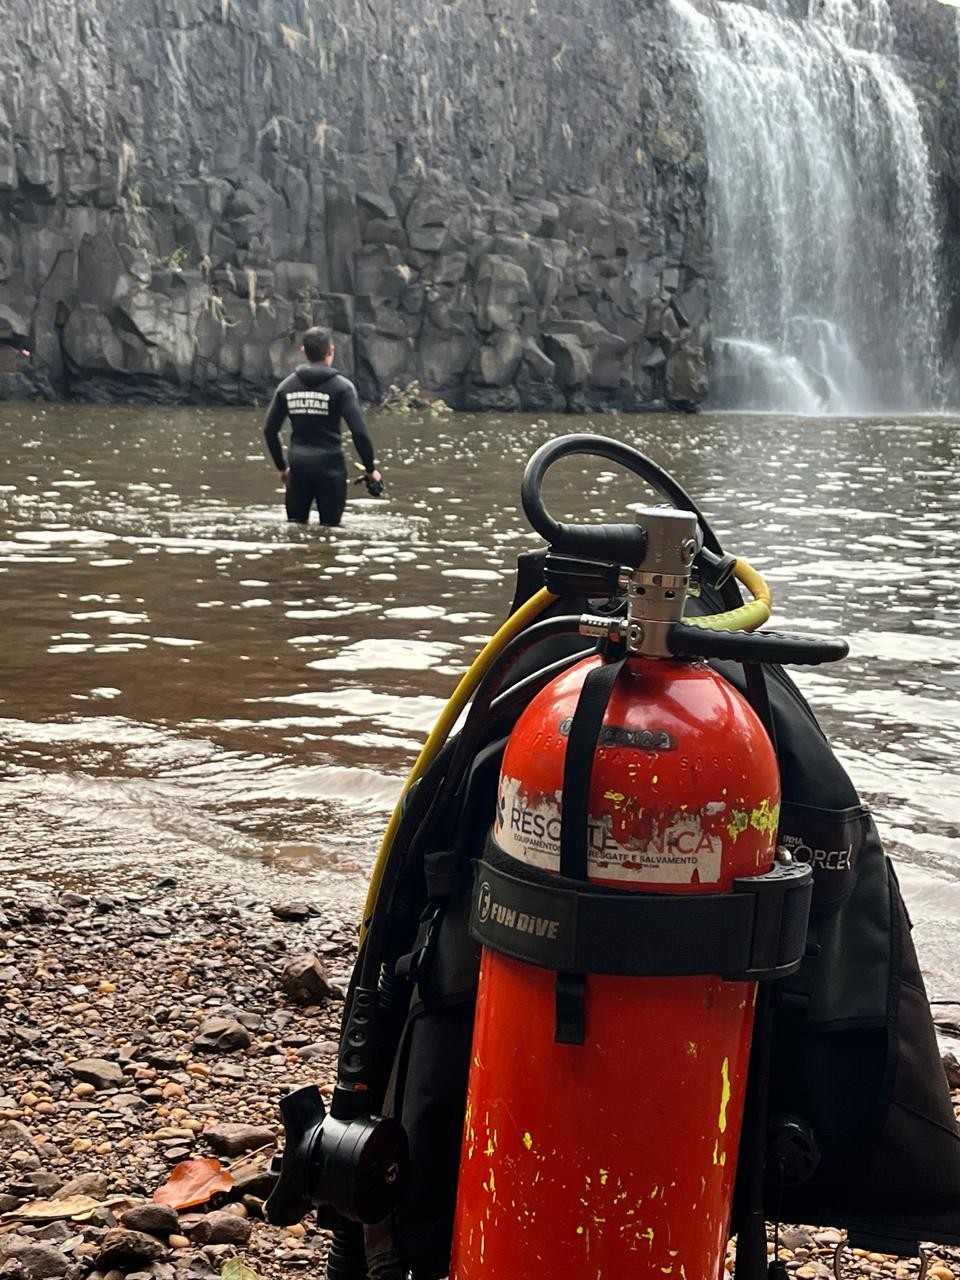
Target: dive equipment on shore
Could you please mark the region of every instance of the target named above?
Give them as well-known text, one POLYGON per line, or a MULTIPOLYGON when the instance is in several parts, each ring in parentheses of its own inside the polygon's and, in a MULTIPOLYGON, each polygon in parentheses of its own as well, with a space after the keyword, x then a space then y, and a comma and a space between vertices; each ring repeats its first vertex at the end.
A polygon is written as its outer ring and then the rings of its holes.
POLYGON ((513 612, 465 675, 421 752, 383 839, 364 913, 360 951, 345 1005, 338 1076, 328 1115, 317 1090, 300 1090, 283 1104, 287 1142, 267 1216, 288 1223, 314 1204, 334 1233, 327 1280, 531 1280, 535 1275, 715 1277, 727 1235, 738 1233, 737 1280, 763 1280, 767 1267, 764 1218, 845 1227, 851 1245, 908 1255, 924 1239, 960 1244, 960 1143, 899 891, 869 816, 796 688, 776 663, 833 661, 847 651, 842 642, 754 631, 769 617, 770 595, 758 573, 724 552, 705 519, 675 480, 631 447, 601 437, 576 434, 547 444, 532 457, 521 488, 525 512, 550 547, 520 556, 513 612), (678 509, 640 508, 629 525, 561 525, 546 512, 539 491, 548 468, 570 453, 599 456, 630 470, 678 509), (737 581, 755 597, 744 606, 737 581))
POLYGON ((622 625, 626 657, 587 657, 541 691, 523 712, 505 747, 491 840, 477 866, 471 932, 483 944, 453 1242, 451 1280, 498 1276, 623 1274, 628 1265, 647 1274, 719 1276, 727 1240, 754 1013, 755 981, 796 971, 803 953, 813 873, 799 864, 773 869, 780 787, 776 756, 763 726, 744 698, 705 665, 673 658, 670 632, 681 620, 696 543, 695 515, 655 509, 637 511, 643 551, 628 580, 628 614, 622 625))

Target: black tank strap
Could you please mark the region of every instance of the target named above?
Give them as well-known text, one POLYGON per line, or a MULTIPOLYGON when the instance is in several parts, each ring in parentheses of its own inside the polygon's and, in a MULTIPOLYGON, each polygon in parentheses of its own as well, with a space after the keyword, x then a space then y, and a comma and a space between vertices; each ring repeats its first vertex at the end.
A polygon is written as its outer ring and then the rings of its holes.
POLYGON ((621 659, 594 668, 586 675, 570 727, 564 763, 560 840, 560 874, 572 879, 583 880, 588 879, 589 823, 589 793, 594 757, 608 702, 625 660, 621 659))
POLYGON ((712 974, 733 981, 757 981, 783 978, 796 971, 804 956, 813 877, 809 866, 802 863, 775 864, 769 873, 735 879, 731 892, 682 895, 608 888, 558 876, 529 865, 503 852, 491 838, 477 867, 470 933, 483 945, 518 960, 565 975, 590 973, 640 977, 671 977, 712 974))
MULTIPOLYGON (((564 763, 560 840, 560 875, 583 882, 588 879, 589 827, 589 794, 594 758, 609 699, 625 658, 592 669, 585 678, 570 727, 564 763)), ((557 972, 556 984, 555 1039, 557 1043, 580 1045, 585 1043, 585 1002, 586 978, 583 972, 557 972)))

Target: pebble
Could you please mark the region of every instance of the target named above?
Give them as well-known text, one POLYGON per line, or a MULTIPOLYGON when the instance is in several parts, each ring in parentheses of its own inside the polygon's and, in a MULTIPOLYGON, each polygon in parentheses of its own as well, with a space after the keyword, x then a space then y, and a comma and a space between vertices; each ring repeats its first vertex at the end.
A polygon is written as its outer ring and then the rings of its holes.
POLYGON ((70 1064, 69 1070, 78 1080, 93 1085, 96 1090, 114 1087, 123 1083, 124 1078, 123 1072, 117 1063, 98 1058, 86 1058, 74 1062, 70 1064))
POLYGON ((179 1231, 179 1217, 177 1212, 172 1206, 149 1202, 125 1211, 120 1218, 120 1226, 136 1232, 143 1232, 153 1235, 166 1236, 179 1231))
POLYGON ((209 1213, 197 1224, 192 1233, 193 1242, 209 1245, 226 1244, 245 1245, 251 1236, 252 1224, 248 1219, 242 1218, 224 1210, 209 1213))
POLYGON ((335 990, 331 984, 326 970, 316 954, 311 951, 294 957, 284 967, 281 977, 281 985, 284 992, 294 1001, 303 1005, 312 1005, 333 995, 335 990))
POLYGON ((212 1126, 203 1130, 203 1137, 217 1153, 231 1157, 262 1148, 276 1142, 275 1129, 264 1126, 229 1122, 212 1126))

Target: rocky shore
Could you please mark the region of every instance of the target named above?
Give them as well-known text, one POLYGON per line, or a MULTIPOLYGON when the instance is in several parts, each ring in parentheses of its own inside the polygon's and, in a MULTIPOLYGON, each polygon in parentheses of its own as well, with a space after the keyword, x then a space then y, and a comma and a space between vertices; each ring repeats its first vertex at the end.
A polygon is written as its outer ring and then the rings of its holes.
MULTIPOLYGON (((204 895, 166 880, 143 892, 10 894, 0 900, 0 1274, 3 1280, 208 1280, 253 1280, 302 1268, 321 1276, 326 1237, 309 1222, 281 1230, 263 1221, 262 1203, 271 1183, 267 1168, 279 1136, 279 1099, 290 1089, 310 1082, 333 1087, 339 1018, 354 952, 354 924, 305 903, 268 903, 217 888, 204 895)), ((781 1257, 797 1280, 831 1276, 838 1231, 793 1226, 781 1230, 781 1257)), ((917 1263, 847 1251, 844 1272, 904 1279, 917 1274, 917 1263)), ((930 1280, 960 1278, 960 1249, 933 1252, 930 1280)))

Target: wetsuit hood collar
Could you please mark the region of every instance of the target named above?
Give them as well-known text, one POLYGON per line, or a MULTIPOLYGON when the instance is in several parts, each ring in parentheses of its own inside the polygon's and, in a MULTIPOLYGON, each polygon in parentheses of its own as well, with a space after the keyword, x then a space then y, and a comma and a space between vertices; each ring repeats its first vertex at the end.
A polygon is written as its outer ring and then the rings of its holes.
POLYGON ((318 387, 338 375, 338 370, 331 365, 320 363, 302 363, 296 367, 296 374, 307 387, 318 387))

